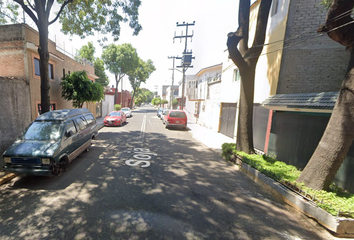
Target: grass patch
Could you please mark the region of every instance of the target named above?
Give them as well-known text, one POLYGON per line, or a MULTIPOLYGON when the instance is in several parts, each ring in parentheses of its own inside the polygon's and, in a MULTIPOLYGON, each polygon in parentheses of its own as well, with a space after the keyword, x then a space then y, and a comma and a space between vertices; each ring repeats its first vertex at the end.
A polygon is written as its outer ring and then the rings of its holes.
POLYGON ((318 191, 308 188, 302 184, 296 183, 296 180, 302 172, 295 167, 265 155, 252 154, 250 155, 236 150, 236 144, 232 143, 224 143, 222 146, 222 156, 229 161, 233 159, 235 155, 239 156, 242 160, 244 162, 271 178, 280 182, 289 184, 292 186, 304 195, 316 202, 317 205, 331 214, 335 216, 339 215, 340 216, 354 218, 354 194, 348 192, 341 189, 333 184, 330 187, 330 191, 318 191))

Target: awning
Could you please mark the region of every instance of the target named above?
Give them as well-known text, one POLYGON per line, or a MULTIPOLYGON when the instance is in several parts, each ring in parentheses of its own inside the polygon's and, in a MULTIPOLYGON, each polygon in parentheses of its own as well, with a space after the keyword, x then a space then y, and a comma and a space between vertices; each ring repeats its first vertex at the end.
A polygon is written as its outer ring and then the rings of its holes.
POLYGON ((261 103, 262 106, 271 110, 284 111, 310 112, 331 113, 338 97, 339 92, 322 92, 320 93, 311 93, 289 94, 277 94, 269 97, 261 103))

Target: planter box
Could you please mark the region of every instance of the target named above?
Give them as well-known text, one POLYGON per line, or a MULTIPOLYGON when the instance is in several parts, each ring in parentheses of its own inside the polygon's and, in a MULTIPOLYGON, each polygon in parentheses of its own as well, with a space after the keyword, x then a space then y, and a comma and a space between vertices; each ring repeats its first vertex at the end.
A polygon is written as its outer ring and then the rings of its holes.
POLYGON ((338 217, 332 215, 317 206, 311 201, 284 186, 280 183, 275 181, 247 164, 238 159, 237 158, 236 163, 240 165, 241 170, 258 183, 269 189, 274 195, 282 199, 288 204, 300 211, 309 217, 314 219, 323 226, 334 233, 338 237, 354 237, 354 219, 338 217))

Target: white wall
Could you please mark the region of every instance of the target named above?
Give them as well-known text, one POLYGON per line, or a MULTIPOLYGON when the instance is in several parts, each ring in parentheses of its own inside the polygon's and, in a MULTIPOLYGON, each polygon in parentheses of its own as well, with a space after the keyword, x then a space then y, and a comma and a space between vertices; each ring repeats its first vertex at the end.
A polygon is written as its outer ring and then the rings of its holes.
POLYGON ((104 101, 102 103, 102 117, 104 117, 108 115, 108 113, 114 110, 114 95, 105 95, 104 101))

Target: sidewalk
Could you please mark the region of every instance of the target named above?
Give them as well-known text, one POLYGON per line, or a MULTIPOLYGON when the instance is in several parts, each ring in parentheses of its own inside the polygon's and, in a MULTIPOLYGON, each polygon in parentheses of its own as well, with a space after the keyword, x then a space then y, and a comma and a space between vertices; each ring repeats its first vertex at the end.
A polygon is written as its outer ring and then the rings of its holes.
POLYGON ((190 131, 195 139, 201 142, 208 147, 217 152, 221 153, 221 147, 223 143, 233 143, 236 141, 235 140, 227 136, 202 126, 196 123, 194 123, 188 122, 188 123, 187 127, 190 128, 190 131))

